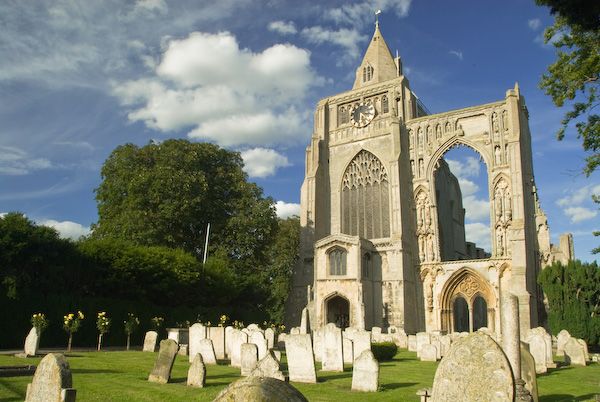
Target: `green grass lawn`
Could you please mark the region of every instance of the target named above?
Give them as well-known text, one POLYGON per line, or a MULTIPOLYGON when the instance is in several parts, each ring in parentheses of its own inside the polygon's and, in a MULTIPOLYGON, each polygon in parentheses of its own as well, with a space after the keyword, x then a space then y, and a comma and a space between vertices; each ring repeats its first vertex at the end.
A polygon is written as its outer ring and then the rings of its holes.
MULTIPOLYGON (((156 353, 130 352, 100 352, 76 353, 66 355, 73 373, 73 384, 77 390, 77 401, 211 401, 226 385, 239 378, 239 370, 225 365, 207 366, 207 383, 205 389, 190 388, 185 385, 188 366, 187 358, 178 355, 172 372, 171 383, 164 385, 149 383, 147 377, 156 357, 156 353)), ((344 373, 317 372, 318 384, 308 384, 292 383, 311 401, 419 401, 415 391, 424 387, 431 387, 437 363, 417 361, 415 353, 401 350, 392 361, 381 363, 380 378, 380 393, 360 393, 350 391, 352 376, 351 367, 347 365, 344 373)), ((558 401, 581 401, 594 400, 595 394, 600 394, 600 364, 594 363, 586 367, 561 367, 538 377, 538 386, 541 402, 558 401)), ((0 378, 0 402, 23 401, 27 384, 31 381, 31 377, 0 378)), ((39 362, 39 358, 22 359, 0 354, 0 366, 34 364, 39 362)), ((282 366, 286 369, 285 360, 282 366)))

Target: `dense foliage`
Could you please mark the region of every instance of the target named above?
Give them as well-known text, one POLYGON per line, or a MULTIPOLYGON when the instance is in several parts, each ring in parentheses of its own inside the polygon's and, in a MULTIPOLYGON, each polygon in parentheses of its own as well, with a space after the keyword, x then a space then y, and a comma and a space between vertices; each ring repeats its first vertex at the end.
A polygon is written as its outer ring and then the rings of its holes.
POLYGON ((374 356, 378 361, 391 361, 396 354, 398 350, 397 345, 393 342, 375 342, 371 344, 371 349, 374 356))
POLYGON ((584 339, 589 345, 600 344, 600 269, 596 262, 592 263, 583 263, 577 260, 569 262, 567 266, 557 262, 543 269, 539 276, 538 281, 542 287, 547 298, 549 306, 548 317, 549 325, 552 333, 556 335, 560 330, 565 329, 573 336, 584 339))

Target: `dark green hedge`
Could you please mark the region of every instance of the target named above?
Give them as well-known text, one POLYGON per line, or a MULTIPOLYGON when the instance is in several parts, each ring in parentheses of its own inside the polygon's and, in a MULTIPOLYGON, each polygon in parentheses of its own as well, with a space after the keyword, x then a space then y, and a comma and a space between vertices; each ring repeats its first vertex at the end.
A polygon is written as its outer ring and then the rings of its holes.
POLYGON ((392 342, 382 342, 378 343, 371 343, 371 349, 375 358, 379 361, 389 361, 393 359, 397 352, 398 348, 396 344, 392 342))

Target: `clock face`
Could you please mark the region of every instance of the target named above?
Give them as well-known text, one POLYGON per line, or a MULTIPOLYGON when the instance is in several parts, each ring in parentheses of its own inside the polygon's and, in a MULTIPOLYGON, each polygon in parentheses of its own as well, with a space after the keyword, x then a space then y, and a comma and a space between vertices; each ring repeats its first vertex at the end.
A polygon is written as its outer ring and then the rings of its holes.
POLYGON ((368 125, 375 116, 375 108, 371 102, 362 102, 353 106, 350 111, 352 124, 357 127, 364 127, 368 125))

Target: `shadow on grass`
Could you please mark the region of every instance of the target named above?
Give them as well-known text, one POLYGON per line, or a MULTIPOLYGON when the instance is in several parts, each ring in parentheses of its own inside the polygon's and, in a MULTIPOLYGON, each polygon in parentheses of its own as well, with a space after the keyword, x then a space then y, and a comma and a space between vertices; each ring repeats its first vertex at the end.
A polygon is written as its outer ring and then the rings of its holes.
POLYGON ((419 384, 417 383, 391 383, 387 384, 380 384, 380 387, 379 387, 381 391, 388 391, 400 388, 413 386, 419 384))
POLYGON ((207 376, 207 379, 211 379, 228 378, 242 378, 238 375, 234 374, 221 374, 219 375, 213 375, 207 376))
POLYGON ((325 382, 331 380, 345 378, 350 378, 352 377, 352 373, 351 371, 349 372, 337 373, 331 374, 330 372, 324 373, 326 372, 319 372, 317 376, 318 378, 318 382, 325 382))
POLYGON ((116 370, 102 369, 71 369, 72 373, 85 374, 106 374, 123 373, 123 371, 116 370))
POLYGON ((539 402, 561 402, 584 401, 588 401, 593 400, 599 394, 588 394, 576 397, 572 395, 562 394, 554 394, 552 395, 547 395, 539 397, 539 402))

